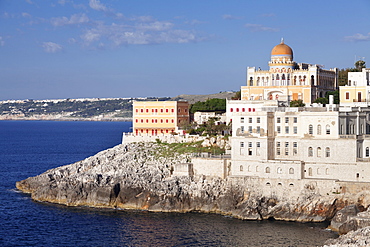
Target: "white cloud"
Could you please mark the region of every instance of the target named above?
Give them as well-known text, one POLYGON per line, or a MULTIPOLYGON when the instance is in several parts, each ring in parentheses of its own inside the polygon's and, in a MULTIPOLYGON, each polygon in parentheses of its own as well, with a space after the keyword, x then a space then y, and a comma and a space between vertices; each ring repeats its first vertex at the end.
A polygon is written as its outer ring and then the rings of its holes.
POLYGON ((28 13, 24 12, 20 15, 22 15, 22 17, 27 18, 31 18, 32 16, 28 13))
POLYGON ((235 16, 227 14, 226 14, 222 16, 223 19, 228 20, 238 20, 243 19, 243 17, 235 16))
POLYGON ((119 24, 114 23, 110 25, 99 24, 97 27, 85 30, 85 32, 80 36, 85 46, 96 45, 102 46, 103 42, 111 42, 113 46, 130 45, 160 44, 163 43, 184 43, 195 42, 203 40, 196 35, 194 31, 184 30, 176 30, 173 23, 168 22, 155 21, 151 23, 135 23, 135 25, 119 24))
POLYGON ((26 2, 30 4, 35 4, 30 0, 26 0, 26 2))
POLYGON ((90 22, 89 21, 89 19, 86 14, 82 13, 83 14, 76 14, 72 15, 69 19, 66 17, 61 17, 53 18, 51 19, 51 23, 53 26, 57 26, 74 25, 81 24, 90 22))
POLYGON ((61 51, 62 51, 63 47, 61 45, 51 42, 43 42, 42 47, 43 47, 45 52, 50 53, 55 53, 61 51))
POLYGON ((249 29, 250 31, 255 32, 261 32, 259 31, 266 32, 276 32, 280 30, 277 28, 273 28, 264 26, 260 24, 254 24, 248 23, 244 25, 246 26, 245 27, 249 29))
POLYGON ((108 10, 108 8, 103 4, 101 4, 99 0, 90 0, 89 2, 89 6, 93 9, 100 11, 103 11, 104 12, 108 10))
POLYGON ((357 33, 351 36, 346 36, 345 39, 347 41, 357 42, 358 41, 370 41, 370 33, 366 34, 368 35, 359 34, 361 33, 357 33))

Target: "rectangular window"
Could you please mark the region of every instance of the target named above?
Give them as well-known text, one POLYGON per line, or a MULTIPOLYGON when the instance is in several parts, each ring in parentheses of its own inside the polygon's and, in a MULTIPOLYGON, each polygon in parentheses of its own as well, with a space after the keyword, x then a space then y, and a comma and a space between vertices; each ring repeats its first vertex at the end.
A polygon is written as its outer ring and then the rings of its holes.
POLYGON ((297 117, 294 117, 293 119, 294 121, 292 122, 297 123, 297 117))
POLYGON ((244 123, 244 117, 241 117, 240 122, 240 123, 244 123))
POLYGON ((257 148, 261 147, 260 146, 260 142, 257 142, 256 145, 257 148))
POLYGON ((276 145, 278 147, 280 147, 280 142, 277 142, 276 145))
POLYGON ((285 123, 289 123, 289 118, 287 117, 285 117, 285 123))
POLYGON ((280 123, 281 121, 280 117, 277 118, 277 123, 280 123))
POLYGON ((280 134, 281 132, 281 127, 279 126, 277 126, 277 133, 280 134))
POLYGON ((297 134, 297 126, 294 126, 293 128, 294 134, 297 134))
POLYGON ((244 126, 241 126, 241 133, 244 133, 244 126))
POLYGON ((285 142, 285 147, 289 147, 289 142, 285 142))
POLYGON ((289 134, 289 126, 286 126, 285 129, 285 134, 289 134))
POLYGON ((252 118, 249 118, 249 123, 252 123, 252 118))
POLYGON ((252 126, 249 126, 248 128, 248 132, 251 133, 252 133, 252 126))
POLYGON ((349 92, 346 92, 346 100, 349 100, 350 97, 349 92))
POLYGON ((258 127, 256 128, 258 135, 260 132, 260 126, 256 126, 258 127))
POLYGON ((289 154, 289 148, 285 148, 285 155, 288 156, 289 154))
POLYGON ((248 147, 252 148, 250 147, 252 147, 252 142, 248 142, 248 147))
POLYGON ((280 155, 280 148, 277 148, 276 151, 276 155, 280 155))
POLYGON ((260 117, 257 117, 257 121, 256 119, 257 123, 260 123, 260 117))
POLYGON ((240 142, 240 147, 243 148, 244 146, 244 142, 240 142))

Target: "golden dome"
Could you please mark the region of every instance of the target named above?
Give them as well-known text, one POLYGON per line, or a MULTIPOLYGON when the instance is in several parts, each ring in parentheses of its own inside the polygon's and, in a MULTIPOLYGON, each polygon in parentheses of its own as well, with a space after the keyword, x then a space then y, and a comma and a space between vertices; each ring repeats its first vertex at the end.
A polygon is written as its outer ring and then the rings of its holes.
POLYGON ((284 55, 282 56, 290 55, 293 59, 293 51, 288 45, 284 44, 283 38, 281 42, 281 43, 277 45, 273 48, 271 52, 271 56, 280 55, 284 55))

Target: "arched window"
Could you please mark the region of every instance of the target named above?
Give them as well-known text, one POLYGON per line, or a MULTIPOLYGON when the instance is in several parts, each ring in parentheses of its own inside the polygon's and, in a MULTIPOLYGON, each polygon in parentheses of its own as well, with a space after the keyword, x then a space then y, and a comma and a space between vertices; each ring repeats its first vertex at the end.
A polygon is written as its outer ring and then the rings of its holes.
POLYGON ((312 168, 309 168, 308 171, 309 174, 307 175, 312 176, 312 168))
POLYGON ((268 167, 266 167, 265 171, 266 173, 270 173, 270 168, 268 167))
POLYGON ((366 147, 366 153, 365 151, 366 157, 369 157, 369 147, 366 147))
POLYGON ((256 166, 256 172, 259 172, 259 168, 260 167, 256 166))
POLYGON ((329 168, 326 168, 325 173, 327 175, 329 175, 329 168))
POLYGON ((289 174, 294 174, 294 168, 290 168, 289 170, 289 174))
POLYGON ((280 167, 277 168, 277 173, 280 174, 282 173, 282 168, 280 167))
POLYGON ((313 132, 313 126, 311 123, 309 126, 309 134, 311 134, 312 136, 313 132))
POLYGON ((243 171, 243 167, 244 166, 240 165, 240 171, 243 171))
POLYGON ((320 123, 317 127, 317 135, 321 135, 321 126, 320 123))
POLYGON ((326 134, 329 135, 330 135, 330 125, 326 125, 326 134))
POLYGON ((318 147, 317 150, 317 157, 321 157, 321 147, 318 147))
POLYGON ((310 147, 308 149, 308 157, 313 157, 313 149, 314 148, 310 147))
POLYGON ((253 77, 250 77, 250 86, 253 86, 253 77))
POLYGON ((314 75, 312 75, 311 78, 311 85, 314 86, 315 82, 314 75))
POLYGON ((330 157, 330 148, 328 147, 326 147, 325 152, 325 157, 330 157))

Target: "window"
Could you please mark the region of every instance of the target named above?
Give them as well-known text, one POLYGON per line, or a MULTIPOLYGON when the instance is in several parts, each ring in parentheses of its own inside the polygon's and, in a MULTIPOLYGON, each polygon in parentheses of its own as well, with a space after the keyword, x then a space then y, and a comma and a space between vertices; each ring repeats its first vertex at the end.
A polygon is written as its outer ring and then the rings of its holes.
POLYGON ((257 118, 256 122, 259 123, 260 123, 260 117, 257 117, 257 118))
POLYGON ((330 125, 326 125, 326 134, 329 135, 330 135, 330 125))
POLYGON ((280 151, 280 142, 277 142, 276 145, 277 149, 276 147, 276 155, 280 155, 281 154, 280 151))
POLYGON ((321 135, 321 125, 318 125, 317 128, 317 135, 321 135))
POLYGON ((174 119, 173 120, 172 118, 171 123, 174 123, 174 119))
POLYGON ((174 109, 171 109, 171 112, 174 113, 174 109))
POLYGON ((293 120, 294 123, 297 123, 297 117, 294 117, 293 120))
POLYGON ((252 142, 248 142, 248 147, 252 147, 252 142))
POLYGON ((240 122, 240 123, 244 123, 244 117, 241 117, 240 122))
POLYGON ((289 170, 289 174, 294 174, 294 168, 290 168, 289 170))
POLYGON ((346 94, 346 100, 349 100, 350 99, 350 95, 349 92, 346 92, 345 96, 346 94))
POLYGON ((141 109, 140 112, 143 113, 143 109, 141 109))
POLYGON ((243 167, 244 166, 240 165, 240 171, 243 171, 243 167))
POLYGON ((312 136, 313 132, 313 125, 310 124, 309 127, 309 134, 311 134, 312 136))
POLYGON ((308 170, 308 171, 309 174, 307 175, 312 176, 312 170, 311 166, 308 170))
POLYGON ((163 113, 163 109, 161 109, 160 112, 163 113))
POLYGON ((249 126, 248 128, 248 132, 251 133, 252 133, 252 126, 249 126))
POLYGON ((136 109, 136 112, 138 112, 138 109, 136 109))
POLYGON ((241 126, 241 132, 243 135, 244 131, 244 126, 241 126))
POLYGON ((268 167, 266 167, 265 170, 266 173, 270 173, 270 168, 268 167))
POLYGON ((314 148, 310 147, 308 149, 308 157, 313 157, 313 149, 314 148))
POLYGON ((236 108, 236 112, 239 112, 239 108, 236 108))
POLYGON ((141 121, 142 124, 144 122, 142 118, 141 121))
POLYGON ((366 147, 366 152, 365 153, 366 157, 369 157, 369 147, 366 147))
POLYGON ((257 126, 257 132, 259 135, 260 131, 260 126, 257 126))
POLYGON ((285 155, 289 155, 289 142, 285 142, 285 155))
POLYGON ((293 155, 297 155, 298 151, 297 153, 298 150, 297 149, 297 142, 293 142, 293 155))
POLYGON ((280 117, 277 118, 277 123, 280 123, 281 121, 280 117))
POLYGON ((277 173, 280 174, 282 174, 282 168, 280 167, 277 168, 277 173))
POLYGON ((243 148, 244 146, 244 142, 240 142, 240 147, 243 148))
POLYGON ((289 134, 289 126, 285 126, 285 134, 289 134))
POLYGON ((138 123, 138 119, 136 119, 136 123, 138 123))
POLYGON ((287 117, 285 117, 285 123, 289 123, 289 118, 287 117))
POLYGON ((252 118, 249 118, 249 123, 252 123, 252 118))
POLYGON ((146 113, 150 112, 149 111, 149 109, 146 109, 146 113))
POLYGON ((277 133, 280 134, 281 132, 281 127, 279 126, 277 126, 277 133))
POLYGON ((330 157, 330 148, 328 147, 326 147, 325 152, 325 157, 330 157))
POLYGON ((166 109, 166 113, 170 112, 169 111, 169 109, 166 109))
POLYGON ((260 142, 257 142, 256 145, 257 148, 260 148, 260 142))
POLYGON ((321 147, 318 147, 317 150, 317 157, 321 157, 321 147))
POLYGON ((297 134, 297 126, 294 126, 293 129, 294 134, 297 134))

